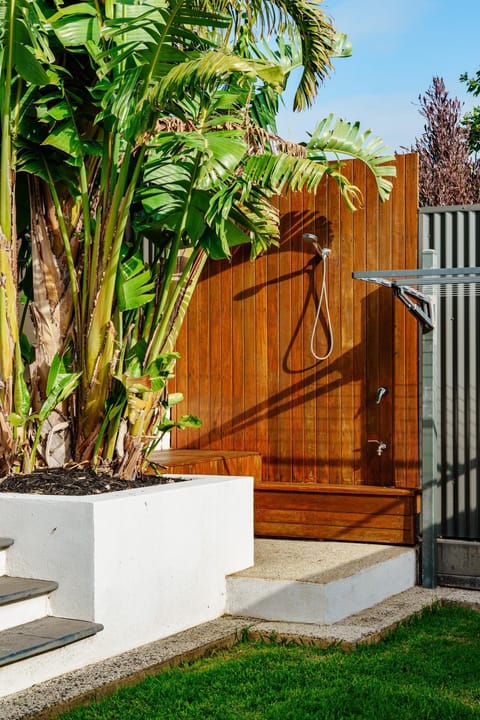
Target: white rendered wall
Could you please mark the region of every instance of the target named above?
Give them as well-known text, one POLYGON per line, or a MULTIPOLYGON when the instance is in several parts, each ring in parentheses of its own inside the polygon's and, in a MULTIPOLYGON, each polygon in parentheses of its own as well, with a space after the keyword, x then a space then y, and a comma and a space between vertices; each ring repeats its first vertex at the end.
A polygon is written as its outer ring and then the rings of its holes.
POLYGON ((80 497, 40 496, 0 493, 1 533, 15 539, 7 554, 7 574, 56 580, 60 588, 51 594, 51 614, 94 621, 104 624, 104 630, 93 638, 52 653, 3 668, 0 674, 0 696, 18 690, 18 681, 24 687, 81 666, 167 636, 222 615, 226 607, 226 575, 253 565, 253 477, 192 476, 190 481, 116 493, 80 497), (59 658, 59 668, 54 661, 54 656, 59 658))

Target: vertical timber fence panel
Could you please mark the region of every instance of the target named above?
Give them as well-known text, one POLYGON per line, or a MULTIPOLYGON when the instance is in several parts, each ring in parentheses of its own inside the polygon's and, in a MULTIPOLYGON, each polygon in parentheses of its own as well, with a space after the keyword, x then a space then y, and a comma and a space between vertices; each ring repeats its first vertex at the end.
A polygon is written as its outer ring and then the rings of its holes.
MULTIPOLYGON (((353 271, 415 268, 418 249, 418 162, 415 154, 396 157, 397 175, 391 200, 381 205, 373 178, 360 161, 347 161, 344 168, 364 195, 364 207, 353 214, 345 208, 336 183, 326 179, 316 193, 293 193, 278 199, 281 218, 281 244, 251 264, 248 247, 235 250, 232 261, 208 262, 176 347, 181 354, 176 388, 186 396, 181 412, 200 412, 203 425, 200 430, 174 433, 173 446, 179 449, 257 451, 263 456, 263 475, 256 487, 255 527, 258 534, 292 537, 324 537, 384 542, 414 543, 414 495, 418 485, 418 325, 388 289, 351 279, 353 271), (334 343, 331 357, 318 363, 310 354, 310 339, 320 296, 323 266, 311 243, 303 241, 304 233, 316 234, 320 245, 331 249, 326 278, 334 343), (378 387, 386 386, 389 392, 378 406, 376 399, 378 387), (376 441, 383 441, 388 448, 379 455, 376 441)), ((328 345, 328 320, 323 307, 314 341, 317 354, 325 355, 328 345)))

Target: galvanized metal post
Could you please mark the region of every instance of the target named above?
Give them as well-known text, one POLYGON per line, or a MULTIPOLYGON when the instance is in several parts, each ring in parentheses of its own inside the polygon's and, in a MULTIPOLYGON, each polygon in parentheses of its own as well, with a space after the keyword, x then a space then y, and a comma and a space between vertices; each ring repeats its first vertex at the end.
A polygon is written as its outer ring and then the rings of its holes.
MULTIPOLYGON (((430 588, 435 587, 437 583, 436 538, 437 540, 440 514, 438 505, 440 501, 438 469, 437 464, 437 392, 438 374, 436 370, 437 328, 435 323, 434 329, 423 333, 421 347, 422 408, 421 429, 421 476, 422 498, 421 530, 422 538, 422 586, 430 588)), ((422 255, 422 265, 424 269, 437 267, 437 256, 435 250, 423 250, 422 255)))

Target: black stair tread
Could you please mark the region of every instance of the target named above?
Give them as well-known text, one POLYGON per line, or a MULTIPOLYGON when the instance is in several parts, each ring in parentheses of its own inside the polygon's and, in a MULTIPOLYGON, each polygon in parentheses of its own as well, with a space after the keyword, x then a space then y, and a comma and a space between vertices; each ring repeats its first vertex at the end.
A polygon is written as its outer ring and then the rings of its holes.
POLYGON ((0 576, 0 606, 3 605, 47 594, 58 588, 58 583, 53 581, 7 576, 8 575, 0 576))
POLYGON ((6 537, 0 537, 0 550, 3 550, 9 547, 14 543, 13 539, 6 537))
POLYGON ((104 629, 102 625, 95 622, 51 616, 47 616, 0 632, 0 667, 5 665, 34 656, 47 651, 52 650, 91 636, 104 629))

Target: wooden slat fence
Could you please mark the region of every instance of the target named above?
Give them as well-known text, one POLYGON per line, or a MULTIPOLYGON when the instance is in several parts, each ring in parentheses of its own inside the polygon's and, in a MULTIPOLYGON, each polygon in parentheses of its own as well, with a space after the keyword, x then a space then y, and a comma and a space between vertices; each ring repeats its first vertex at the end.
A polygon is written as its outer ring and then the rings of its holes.
MULTIPOLYGON (((183 411, 200 415, 204 426, 174 435, 173 447, 210 450, 258 451, 263 456, 263 482, 272 487, 288 484, 290 489, 307 485, 310 491, 328 486, 334 495, 336 487, 372 488, 410 489, 409 503, 418 482, 418 326, 389 290, 352 279, 352 271, 412 268, 417 267, 417 158, 414 154, 396 157, 397 175, 391 200, 380 204, 373 178, 358 160, 345 163, 346 171, 364 193, 364 208, 352 214, 344 205, 335 182, 326 180, 316 194, 294 193, 280 198, 281 244, 252 264, 246 248, 235 252, 232 262, 208 262, 191 304, 178 345, 182 358, 177 365, 176 387, 186 395, 183 411), (309 355, 310 337, 321 286, 322 262, 302 237, 304 233, 316 233, 321 245, 331 248, 327 279, 334 344, 333 354, 327 361, 317 362, 309 355), (379 406, 375 403, 378 386, 386 386, 389 391, 379 406), (384 441, 388 449, 378 456, 376 444, 368 440, 384 441)), ((262 534, 292 535, 293 514, 287 522, 262 526, 262 534)), ((317 354, 325 353, 327 337, 326 318, 323 310, 316 338, 317 354)), ((405 508, 409 529, 396 534, 392 542, 413 542, 412 508, 405 508)), ((348 525, 348 538, 352 538, 352 526, 340 519, 339 528, 348 525)), ((316 533, 310 526, 303 536, 312 537, 316 533)), ((373 509, 366 516, 378 516, 380 511, 373 509)), ((361 539, 368 539, 364 522, 361 539)), ((308 522, 303 514, 298 526, 308 522)))

